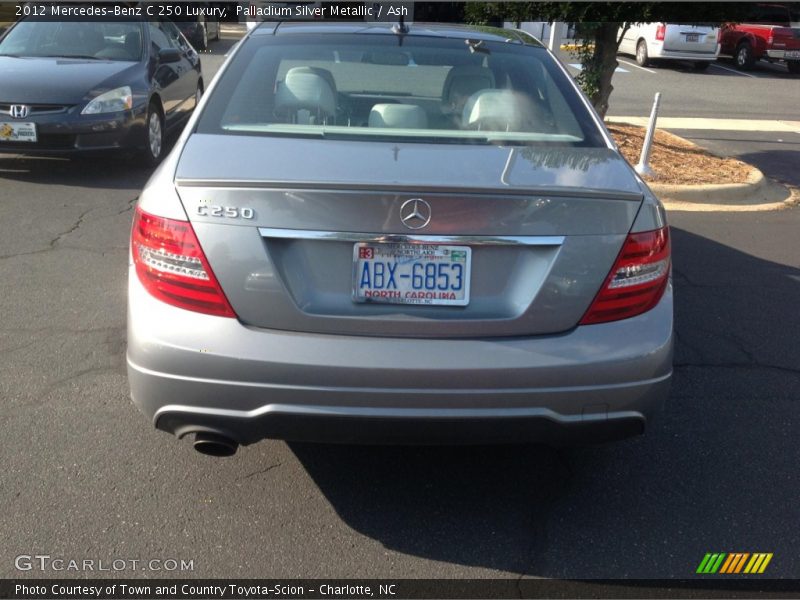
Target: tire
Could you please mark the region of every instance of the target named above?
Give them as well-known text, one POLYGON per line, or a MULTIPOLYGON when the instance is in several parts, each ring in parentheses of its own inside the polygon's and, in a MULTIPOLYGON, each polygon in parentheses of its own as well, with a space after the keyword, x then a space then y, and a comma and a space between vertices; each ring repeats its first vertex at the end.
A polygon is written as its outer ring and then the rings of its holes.
POLYGON ((155 102, 151 102, 148 108, 145 125, 143 145, 138 156, 138 162, 145 167, 153 167, 159 164, 163 157, 165 142, 165 137, 164 118, 160 106, 155 102))
POLYGON ((702 72, 707 70, 710 64, 710 61, 698 61, 693 64, 693 70, 697 72, 702 72))
POLYGON ((200 30, 197 37, 196 44, 196 50, 202 52, 207 50, 208 46, 208 33, 205 24, 201 22, 200 26, 200 30))
POLYGON ((198 84, 195 95, 195 103, 196 101, 195 108, 195 110, 200 101, 204 92, 204 88, 203 87, 202 82, 198 82, 198 84))
POLYGON ((792 60, 791 61, 787 61, 787 67, 789 71, 789 73, 796 74, 800 74, 800 61, 792 60))
POLYGON ((734 56, 734 61, 737 69, 744 71, 752 69, 755 63, 755 59, 751 45, 747 42, 742 42, 737 47, 734 56))
POLYGON ((219 21, 217 21, 217 27, 215 37, 214 36, 214 41, 218 41, 220 40, 221 32, 221 27, 219 21))
POLYGON ((650 64, 647 48, 646 42, 643 40, 639 40, 637 44, 636 51, 636 62, 639 66, 646 67, 650 64))

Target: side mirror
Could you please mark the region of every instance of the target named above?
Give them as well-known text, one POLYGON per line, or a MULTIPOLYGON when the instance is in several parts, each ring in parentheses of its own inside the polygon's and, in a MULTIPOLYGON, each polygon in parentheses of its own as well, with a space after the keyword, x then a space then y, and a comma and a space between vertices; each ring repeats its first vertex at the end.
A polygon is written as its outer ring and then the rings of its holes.
POLYGON ((160 50, 158 56, 159 62, 163 64, 179 62, 181 59, 181 54, 179 50, 173 48, 169 48, 160 50))

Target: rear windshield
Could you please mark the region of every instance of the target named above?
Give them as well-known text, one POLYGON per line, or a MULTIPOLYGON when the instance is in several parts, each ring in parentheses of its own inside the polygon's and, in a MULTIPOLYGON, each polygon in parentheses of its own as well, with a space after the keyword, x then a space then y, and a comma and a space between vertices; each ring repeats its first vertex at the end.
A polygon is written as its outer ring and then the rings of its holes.
POLYGON ((249 39, 225 72, 200 119, 197 130, 203 133, 252 134, 365 140, 412 139, 429 142, 462 143, 554 144, 582 146, 606 146, 601 134, 568 78, 544 49, 520 44, 417 36, 399 36, 380 34, 287 34, 275 36, 255 36, 249 39))

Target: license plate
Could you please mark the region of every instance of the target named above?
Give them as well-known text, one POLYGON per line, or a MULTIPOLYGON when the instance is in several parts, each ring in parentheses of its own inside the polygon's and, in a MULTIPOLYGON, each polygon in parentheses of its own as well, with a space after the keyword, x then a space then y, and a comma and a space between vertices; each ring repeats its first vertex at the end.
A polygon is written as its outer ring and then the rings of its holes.
POLYGON ((687 34, 686 37, 686 41, 689 42, 698 42, 699 40, 699 34, 687 34))
POLYGON ((466 306, 470 300, 471 247, 466 246, 456 246, 433 244, 384 243, 356 243, 354 247, 353 296, 354 302, 378 302, 382 303, 456 306, 466 306))
POLYGON ((794 50, 790 51, 785 51, 784 56, 785 59, 800 59, 800 50, 794 50))
POLYGON ((36 125, 33 123, 0 122, 0 141, 23 142, 37 142, 36 125))

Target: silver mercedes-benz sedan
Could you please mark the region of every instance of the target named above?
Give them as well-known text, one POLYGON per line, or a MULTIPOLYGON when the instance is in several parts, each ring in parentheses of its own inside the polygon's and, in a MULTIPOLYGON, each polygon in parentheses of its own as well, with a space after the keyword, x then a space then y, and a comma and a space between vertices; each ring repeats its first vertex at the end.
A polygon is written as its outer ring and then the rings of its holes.
POLYGON ((669 230, 662 205, 620 155, 602 123, 561 64, 534 39, 520 32, 431 25, 262 23, 236 47, 207 92, 175 148, 149 182, 139 200, 132 230, 129 278, 128 368, 132 399, 159 429, 193 440, 199 451, 220 456, 262 439, 383 443, 536 442, 555 444, 593 442, 639 434, 667 396, 672 370, 673 316, 669 230))

